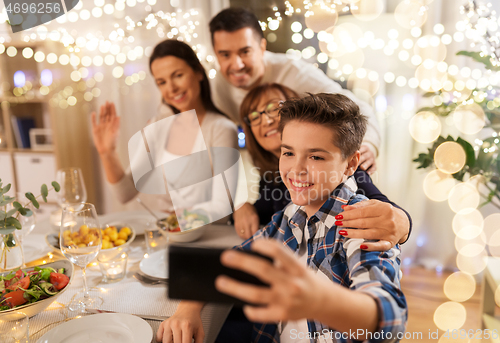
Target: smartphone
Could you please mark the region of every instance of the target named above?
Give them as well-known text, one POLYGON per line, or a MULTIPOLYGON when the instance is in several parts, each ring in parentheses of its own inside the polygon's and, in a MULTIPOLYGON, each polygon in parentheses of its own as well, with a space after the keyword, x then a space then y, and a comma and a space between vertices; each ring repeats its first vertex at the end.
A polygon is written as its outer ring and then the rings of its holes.
MULTIPOLYGON (((220 292, 215 287, 215 280, 218 275, 226 275, 236 280, 247 283, 260 286, 269 286, 254 276, 242 271, 223 266, 220 261, 220 257, 221 253, 228 249, 195 247, 180 245, 170 245, 168 255, 169 280, 168 291, 168 298, 175 299, 191 300, 218 303, 230 303, 240 307, 248 303, 220 292)), ((272 262, 272 259, 252 251, 242 251, 245 253, 260 257, 272 262)))

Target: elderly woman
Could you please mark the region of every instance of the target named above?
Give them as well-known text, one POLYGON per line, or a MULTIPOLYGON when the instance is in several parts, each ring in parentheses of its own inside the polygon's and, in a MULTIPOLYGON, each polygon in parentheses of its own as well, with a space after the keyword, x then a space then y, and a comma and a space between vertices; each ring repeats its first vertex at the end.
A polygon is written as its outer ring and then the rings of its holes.
MULTIPOLYGON (((279 110, 281 102, 299 95, 286 86, 274 83, 260 85, 250 91, 244 99, 240 109, 240 113, 246 138, 248 150, 261 176, 259 192, 259 198, 254 204, 246 203, 234 213, 234 220, 236 232, 243 238, 248 239, 258 230, 259 226, 269 223, 273 214, 281 210, 291 201, 287 190, 279 175, 278 167, 281 145, 281 138, 277 130, 279 122, 279 110)), ((355 205, 346 207, 342 217, 340 226, 349 227, 358 229, 346 229, 341 233, 353 238, 373 239, 379 241, 367 243, 360 248, 367 250, 386 250, 398 243, 404 242, 408 237, 411 227, 411 219, 408 213, 387 199, 372 182, 370 177, 365 171, 358 169, 354 175, 359 193, 366 195, 371 200, 355 205)))

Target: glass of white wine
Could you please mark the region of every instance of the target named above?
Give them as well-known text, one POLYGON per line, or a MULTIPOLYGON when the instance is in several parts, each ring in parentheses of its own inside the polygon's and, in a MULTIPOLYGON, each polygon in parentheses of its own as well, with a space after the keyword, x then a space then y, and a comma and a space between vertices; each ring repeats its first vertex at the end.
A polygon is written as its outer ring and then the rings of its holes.
POLYGON ((82 268, 84 288, 84 293, 83 297, 74 299, 68 306, 71 311, 85 312, 85 308, 98 308, 102 303, 102 298, 91 298, 88 289, 86 277, 86 267, 98 254, 101 249, 102 243, 102 235, 95 208, 93 204, 88 203, 84 203, 76 208, 70 206, 63 208, 60 230, 60 245, 61 251, 65 257, 69 259, 72 263, 82 268))
POLYGON ((75 168, 71 167, 69 168, 62 168, 57 171, 56 179, 59 184, 61 188, 57 195, 58 202, 61 208, 70 207, 77 209, 81 207, 83 203, 85 203, 87 199, 87 194, 82 172, 80 168, 75 168))

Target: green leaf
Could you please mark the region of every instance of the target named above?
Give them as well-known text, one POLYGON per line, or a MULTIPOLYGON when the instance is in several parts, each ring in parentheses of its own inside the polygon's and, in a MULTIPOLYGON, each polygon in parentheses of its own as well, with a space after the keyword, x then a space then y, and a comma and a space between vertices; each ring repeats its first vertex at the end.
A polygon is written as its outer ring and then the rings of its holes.
POLYGON ((432 158, 429 154, 421 153, 420 153, 418 157, 412 161, 420 164, 417 168, 417 169, 426 168, 432 164, 433 163, 433 159, 432 158))
POLYGON ((5 228, 0 228, 0 235, 7 235, 13 232, 14 232, 15 228, 16 227, 9 227, 7 228, 3 227, 5 228))
MULTIPOLYGON (((7 184, 5 187, 1 188, 0 194, 1 195, 2 195, 8 192, 11 188, 11 184, 7 184)), ((1 183, 0 186, 1 187, 1 183)))
POLYGON ((33 215, 33 211, 29 210, 31 209, 25 208, 26 212, 26 214, 22 214, 23 216, 28 217, 32 216, 33 215))
POLYGON ((4 195, 0 200, 0 206, 5 206, 11 203, 15 200, 15 198, 4 195))
POLYGON ((26 210, 25 209, 19 202, 15 201, 13 204, 13 205, 17 211, 20 211, 18 212, 22 215, 25 215, 26 214, 26 210))
POLYGON ((9 217, 8 219, 7 217, 5 221, 7 225, 7 229, 10 226, 12 226, 19 230, 23 227, 22 226, 18 219, 17 219, 13 217, 9 217))
POLYGON ((58 192, 60 191, 60 185, 55 181, 54 181, 51 183, 54 188, 55 191, 58 192))
POLYGON ((35 197, 31 192, 27 192, 25 195, 32 203, 35 207, 37 209, 39 209, 39 204, 35 197))
POLYGON ((41 195, 45 203, 47 202, 48 189, 46 184, 43 184, 41 187, 41 195))
POLYGON ((465 152, 466 156, 466 165, 472 170, 474 167, 476 162, 475 153, 474 149, 471 144, 460 137, 457 137, 457 138, 456 142, 462 146, 465 152))
POLYGON ((17 211, 17 209, 13 209, 9 210, 6 214, 6 217, 10 217, 14 215, 17 211))
POLYGON ((481 56, 481 53, 479 52, 459 51, 456 55, 461 56, 459 55, 467 56, 472 58, 476 61, 481 63, 485 65, 486 69, 492 70, 495 71, 500 71, 500 67, 495 66, 491 63, 491 59, 489 55, 485 56, 481 56))

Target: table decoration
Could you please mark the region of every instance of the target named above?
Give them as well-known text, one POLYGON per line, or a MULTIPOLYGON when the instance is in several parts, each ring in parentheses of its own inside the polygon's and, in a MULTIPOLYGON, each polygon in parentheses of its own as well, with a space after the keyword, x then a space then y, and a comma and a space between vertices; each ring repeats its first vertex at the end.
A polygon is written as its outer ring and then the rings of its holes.
POLYGON ((98 260, 99 266, 103 275, 103 282, 108 283, 117 282, 121 280, 125 277, 128 257, 127 253, 122 253, 122 254, 109 258, 99 255, 98 260))
MULTIPOLYGON (((19 198, 10 197, 7 194, 11 188, 11 183, 3 187, 0 178, 0 206, 4 208, 0 212, 0 272, 21 267, 24 265, 24 260, 22 246, 16 234, 15 230, 21 230, 23 227, 23 221, 27 225, 32 225, 30 220, 26 220, 22 219, 33 216, 33 211, 28 207, 31 205, 38 209, 39 205, 37 198, 42 197, 46 203, 49 190, 46 184, 41 185, 41 194, 36 198, 31 192, 27 192, 25 195, 28 200, 26 204, 21 204, 19 198), (12 204, 13 209, 8 210, 7 206, 12 204)), ((53 188, 49 189, 59 192, 60 188, 59 184, 55 180, 52 184, 53 188)))

